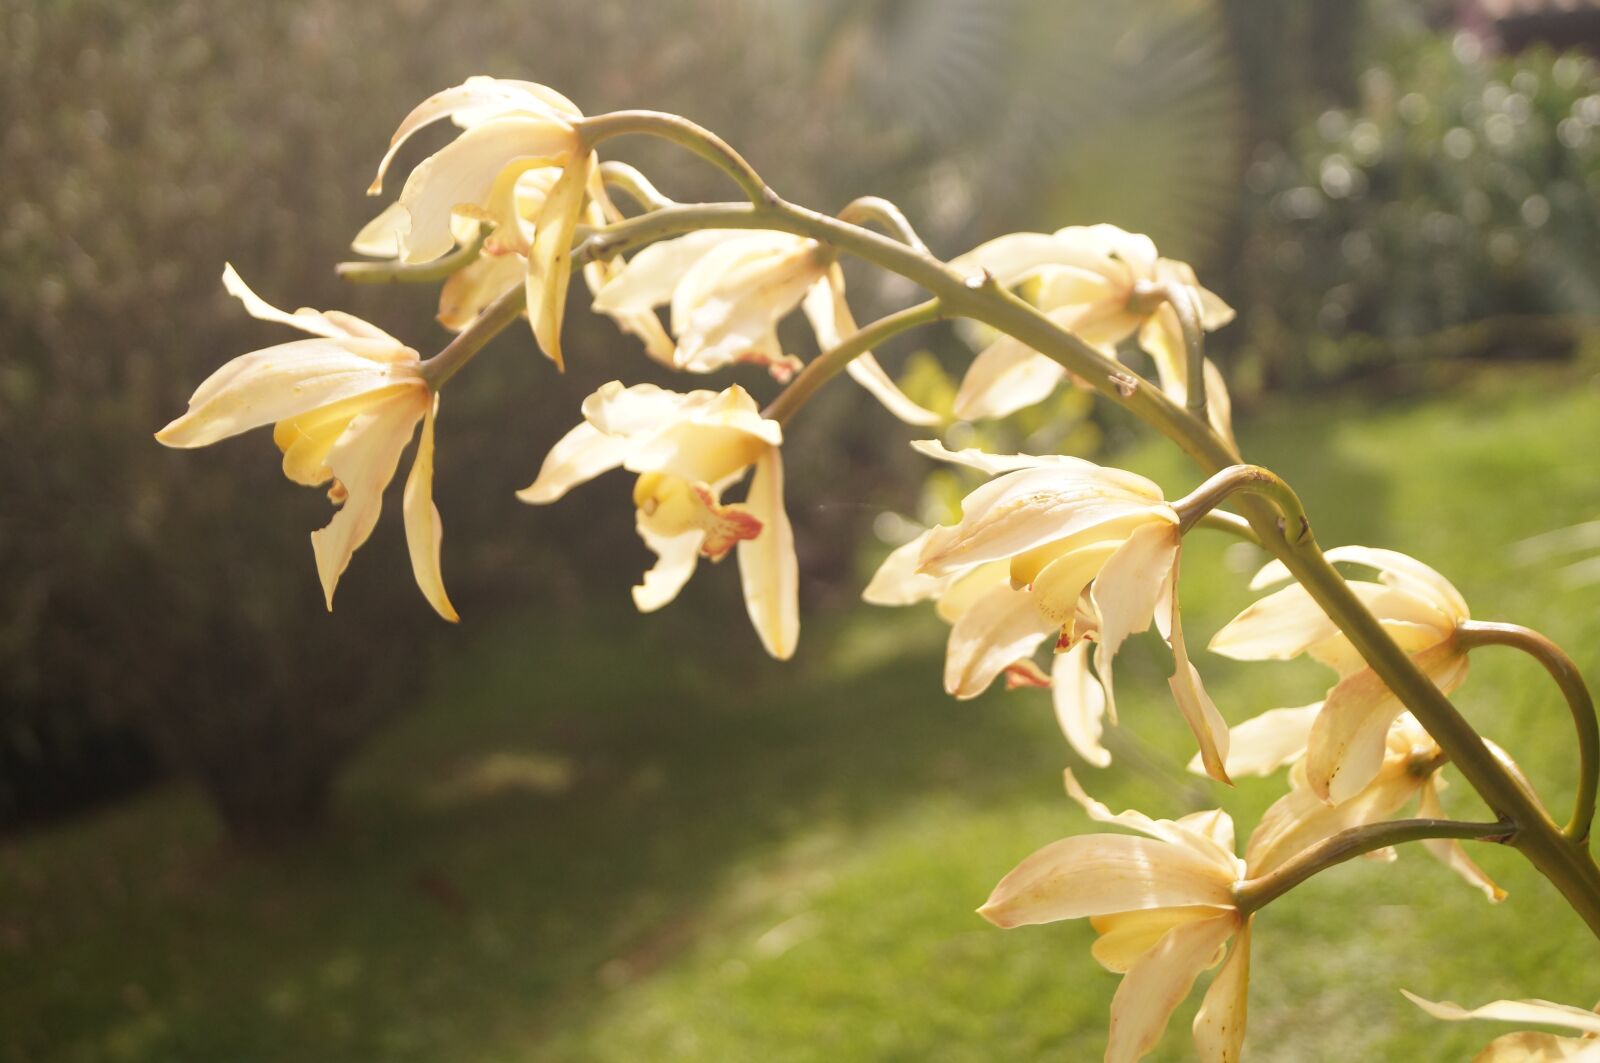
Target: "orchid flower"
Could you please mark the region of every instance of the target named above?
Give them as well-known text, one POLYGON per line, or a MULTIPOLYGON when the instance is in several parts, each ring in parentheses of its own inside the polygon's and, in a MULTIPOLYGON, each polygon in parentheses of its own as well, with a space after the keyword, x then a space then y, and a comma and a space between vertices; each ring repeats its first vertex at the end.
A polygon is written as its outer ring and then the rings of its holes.
POLYGON ((541 351, 561 366, 560 328, 571 268, 571 243, 592 187, 596 165, 577 128, 582 113, 568 99, 540 84, 479 76, 429 97, 404 119, 392 139, 368 193, 379 194, 386 171, 401 146, 420 129, 447 116, 463 131, 453 142, 415 166, 384 229, 392 235, 399 258, 406 263, 430 262, 446 254, 457 243, 456 217, 492 222, 497 249, 524 255, 529 317, 541 351), (524 233, 516 202, 524 173, 556 170, 543 194, 529 239, 524 233))
POLYGON ((1519 1023, 1551 1025, 1581 1031, 1581 1037, 1564 1037, 1549 1033, 1525 1031, 1500 1036, 1474 1058, 1474 1063, 1600 1063, 1600 1013, 1539 999, 1497 1001, 1469 1010, 1450 1002, 1431 1002, 1402 989, 1400 993, 1434 1018, 1450 1021, 1481 1019, 1519 1023))
MULTIPOLYGON (((1267 809, 1252 834, 1245 854, 1251 877, 1267 874, 1307 848, 1342 831, 1387 820, 1416 797, 1419 817, 1446 819, 1438 793, 1446 786, 1440 775, 1443 762, 1439 746, 1410 713, 1403 713, 1389 729, 1382 766, 1364 789, 1337 805, 1328 805, 1309 788, 1304 761, 1296 756, 1290 772, 1291 791, 1267 809)), ((1229 774, 1268 774, 1282 764, 1281 750, 1296 747, 1303 753, 1312 727, 1317 704, 1297 709, 1276 710, 1231 728, 1233 742, 1227 762, 1229 774)), ((1507 896, 1467 855, 1459 840, 1439 838, 1423 841, 1425 850, 1496 904, 1507 896)), ((1381 859, 1394 859, 1394 850, 1381 850, 1381 859)), ((1199 770, 1200 764, 1191 761, 1190 770, 1199 770)))
POLYGON ((747 610, 764 647, 774 658, 789 659, 798 639, 798 571, 792 530, 783 505, 782 426, 762 416, 754 400, 742 387, 679 394, 649 384, 626 387, 614 380, 591 394, 582 405, 585 420, 558 441, 547 456, 536 480, 517 496, 527 503, 544 504, 556 501, 574 487, 618 466, 638 475, 634 491, 637 531, 659 560, 632 591, 636 607, 647 613, 670 603, 692 575, 701 556, 718 562, 736 547, 747 610), (744 503, 724 504, 721 496, 753 466, 754 471, 744 503))
POLYGON ((870 584, 865 598, 879 604, 904 604, 937 597, 941 614, 952 625, 946 655, 945 689, 959 698, 977 697, 1001 674, 1043 685, 1042 672, 1023 663, 1049 638, 1058 653, 1049 680, 1063 734, 1092 764, 1106 765, 1110 756, 1099 743, 1103 715, 1116 721, 1111 664, 1124 640, 1155 622, 1172 647, 1176 668, 1169 685, 1213 775, 1226 782, 1227 728, 1190 663, 1179 619, 1176 579, 1180 541, 1179 518, 1153 482, 1129 473, 1066 456, 990 455, 971 450, 954 453, 932 441, 914 444, 923 454, 997 476, 965 497, 962 518, 955 526, 933 528, 892 554, 870 584), (1095 642, 1094 675, 1089 672, 1088 642, 1095 642))
MULTIPOLYGON (((1254 603, 1218 632, 1209 646, 1215 653, 1241 660, 1289 659, 1304 653, 1336 670, 1340 677, 1315 714, 1309 733, 1305 769, 1307 783, 1318 798, 1337 803, 1353 798, 1371 783, 1383 766, 1390 727, 1405 707, 1367 664, 1336 624, 1324 613, 1304 587, 1296 583, 1254 603)), ((1471 618, 1463 597, 1443 576, 1420 562, 1394 551, 1347 545, 1327 551, 1328 561, 1353 563, 1377 569, 1380 582, 1350 581, 1349 585, 1420 668, 1447 695, 1464 681, 1468 665, 1467 653, 1456 637, 1457 626, 1471 618)), ((1250 585, 1259 590, 1288 577, 1288 570, 1276 560, 1262 569, 1250 585)))
POLYGON ((1116 814, 1086 794, 1069 770, 1065 775, 1067 791, 1093 820, 1139 831, 1145 839, 1122 834, 1094 834, 1065 838, 1036 851, 1004 877, 978 913, 1001 928, 1088 917, 1099 936, 1090 951, 1105 968, 1124 976, 1112 1002, 1106 1063, 1131 1063, 1149 1053, 1161 1039, 1173 1011, 1186 998, 1200 973, 1216 965, 1229 941, 1235 941, 1205 996, 1192 1028, 1198 1055, 1205 1063, 1236 1063, 1243 1043, 1247 1008, 1251 917, 1237 910, 1233 889, 1245 876, 1245 863, 1235 855, 1233 820, 1221 809, 1192 814, 1175 821, 1151 819, 1134 810, 1116 814))
MULTIPOLYGON (((762 364, 779 381, 787 381, 802 364, 797 357, 784 353, 777 331, 779 322, 798 307, 810 321, 820 349, 827 351, 858 330, 846 300, 844 277, 833 251, 815 240, 776 230, 703 230, 654 244, 639 252, 598 291, 592 307, 625 323, 654 315, 656 307, 669 305, 671 333, 676 337, 673 367, 696 373, 708 373, 736 363, 762 364)), ((897 417, 910 424, 929 425, 941 419, 904 396, 869 351, 849 362, 846 372, 897 417)))
POLYGON ((291 314, 272 307, 250 290, 229 264, 222 277, 227 291, 241 301, 250 316, 295 327, 314 337, 257 350, 226 363, 199 386, 190 399, 187 412, 156 433, 157 441, 174 448, 200 447, 266 424, 274 424, 273 438, 283 453, 283 473, 295 482, 314 487, 333 481, 328 496, 339 509, 329 524, 311 535, 317 570, 330 611, 336 586, 356 549, 368 539, 379 517, 383 492, 420 420, 421 437, 405 488, 403 514, 414 575, 423 594, 442 618, 459 619, 445 592, 440 569, 441 523, 432 495, 436 395, 421 374, 419 354, 379 328, 347 313, 301 309, 291 314))
MULTIPOLYGON (((1202 327, 1209 332, 1229 323, 1235 314, 1219 297, 1200 286, 1189 265, 1160 257, 1149 238, 1106 224, 1062 228, 1054 233, 1013 233, 987 242, 950 262, 952 267, 976 276, 986 271, 1007 288, 1034 281, 1038 307, 1062 327, 1114 359, 1119 343, 1136 334, 1140 345, 1154 360, 1163 390, 1181 403, 1188 390, 1188 362, 1182 329, 1176 311, 1164 300, 1150 296, 1164 288, 1185 287, 1198 300, 1202 327)), ((966 419, 1003 416, 1045 399, 1068 374, 1059 364, 1009 336, 1002 336, 981 352, 970 366, 955 400, 956 416, 966 419)), ((1232 437, 1228 397, 1219 372, 1206 361, 1205 384, 1214 427, 1228 440, 1232 437)))

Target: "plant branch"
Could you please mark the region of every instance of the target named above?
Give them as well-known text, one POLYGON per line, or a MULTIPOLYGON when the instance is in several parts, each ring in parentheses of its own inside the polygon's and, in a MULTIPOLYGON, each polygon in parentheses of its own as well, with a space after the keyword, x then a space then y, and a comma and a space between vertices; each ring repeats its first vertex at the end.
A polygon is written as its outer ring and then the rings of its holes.
POLYGON ((848 366, 851 361, 888 339, 912 328, 939 320, 943 315, 941 304, 936 298, 888 315, 865 326, 810 362, 762 413, 764 417, 784 423, 800 409, 820 387, 848 366))
POLYGON ((1434 819, 1408 819, 1365 825, 1346 829, 1302 851, 1269 873, 1243 882, 1235 887, 1235 901, 1240 911, 1246 913, 1255 911, 1321 871, 1361 855, 1398 844, 1431 839, 1460 839, 1501 842, 1510 841, 1515 828, 1509 822, 1479 823, 1434 819))
POLYGON ((476 237, 468 243, 461 245, 442 257, 425 263, 405 263, 398 260, 348 261, 337 263, 335 269, 337 276, 346 281, 365 284, 410 283, 432 283, 446 280, 454 273, 475 261, 480 255, 485 242, 495 226, 486 222, 479 225, 476 237))
POLYGON ((1597 724, 1593 699, 1576 665, 1562 649, 1544 635, 1521 625, 1469 621, 1458 625, 1457 636, 1465 649, 1489 645, 1507 646, 1522 651, 1537 660, 1552 677, 1567 701, 1577 732, 1579 759, 1579 779, 1572 817, 1563 830, 1564 835, 1575 842, 1586 843, 1590 833, 1596 805, 1597 778, 1600 774, 1600 728, 1597 724))
POLYGON ((492 302, 438 354, 422 363, 421 372, 424 378, 436 392, 491 340, 520 316, 526 305, 526 294, 522 285, 518 284, 492 302))
POLYGON ((777 198, 763 179, 739 153, 714 133, 681 116, 648 110, 630 110, 614 112, 580 120, 578 128, 587 146, 593 148, 603 141, 617 136, 641 134, 671 141, 710 162, 729 175, 753 204, 772 202, 777 198))
POLYGON ((1303 545, 1311 541, 1310 522, 1297 495, 1287 483, 1269 470, 1254 465, 1236 464, 1216 473, 1188 495, 1172 504, 1180 517, 1180 529, 1185 532, 1234 493, 1257 495, 1272 502, 1282 515, 1280 522, 1282 533, 1290 544, 1303 545))

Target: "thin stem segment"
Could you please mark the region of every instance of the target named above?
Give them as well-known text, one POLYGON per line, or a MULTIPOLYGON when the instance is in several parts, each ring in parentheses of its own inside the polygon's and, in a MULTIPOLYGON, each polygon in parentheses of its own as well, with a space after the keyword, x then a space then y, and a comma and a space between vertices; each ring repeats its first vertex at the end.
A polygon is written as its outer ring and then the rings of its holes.
POLYGON ((1597 778, 1600 774, 1600 731, 1591 694, 1578 668, 1563 650, 1543 634, 1521 625, 1468 621, 1458 626, 1457 636, 1464 648, 1492 645, 1506 646, 1520 650, 1537 660, 1551 676, 1567 701, 1577 732, 1579 759, 1579 779, 1572 817, 1563 830, 1564 835, 1575 842, 1587 843, 1596 809, 1597 778))
POLYGON ((784 423, 807 402, 820 387, 847 367, 851 361, 892 337, 912 328, 939 320, 943 316, 940 302, 935 299, 890 314, 867 325, 809 363, 763 412, 764 417, 784 423))
POLYGON ((714 133, 683 117, 667 113, 645 110, 616 111, 584 119, 578 125, 587 146, 591 148, 612 137, 635 134, 650 135, 673 142, 715 165, 731 177, 752 203, 772 202, 777 198, 763 179, 739 153, 714 133))
POLYGON ((488 306, 438 354, 422 363, 420 370, 424 378, 436 392, 500 332, 518 319, 526 305, 526 293, 520 284, 501 295, 488 306))
POLYGON ((1310 523, 1300 499, 1290 486, 1270 470, 1255 465, 1237 464, 1216 473, 1187 496, 1173 504, 1180 517, 1180 529, 1186 531, 1232 495, 1239 493, 1259 496, 1271 502, 1282 515, 1283 535, 1290 544, 1303 545, 1311 541, 1310 523))
POLYGON ((1408 819, 1358 826, 1342 831, 1304 850, 1269 873, 1244 882, 1235 887, 1235 901, 1240 911, 1246 913, 1257 910, 1319 872, 1360 855, 1399 844, 1431 839, 1458 839, 1507 842, 1515 829, 1509 822, 1480 823, 1435 819, 1408 819))
POLYGON ((335 273, 345 281, 367 284, 408 283, 434 283, 446 280, 456 272, 477 260, 489 235, 493 232, 494 226, 487 222, 480 224, 476 237, 440 258, 424 263, 405 263, 397 260, 349 261, 336 263, 335 273))

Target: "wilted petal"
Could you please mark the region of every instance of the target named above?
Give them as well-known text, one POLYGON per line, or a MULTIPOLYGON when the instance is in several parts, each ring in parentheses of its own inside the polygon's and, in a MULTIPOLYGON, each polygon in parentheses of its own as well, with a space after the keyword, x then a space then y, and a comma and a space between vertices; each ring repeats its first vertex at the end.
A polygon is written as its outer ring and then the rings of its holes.
MULTIPOLYGON (((1500 903, 1507 896, 1506 892, 1495 884, 1468 856, 1459 840, 1453 839, 1434 838, 1424 840, 1423 845, 1432 856, 1484 894, 1491 903, 1500 903)), ((1421 787, 1418 815, 1423 818, 1448 819, 1441 803, 1436 782, 1431 776, 1421 787)))
POLYGON ((1055 655, 1051 675, 1052 699, 1056 717, 1063 734, 1073 749, 1089 763, 1097 767, 1107 767, 1111 761, 1111 756, 1101 743, 1105 710, 1105 695, 1100 683, 1089 670, 1088 641, 1082 639, 1065 652, 1055 655))
POLYGON ((441 568, 442 522, 432 496, 434 465, 434 427, 439 399, 434 395, 426 410, 414 461, 404 489, 403 512, 407 542, 414 575, 420 589, 438 614, 448 621, 455 622, 460 619, 449 599, 443 583, 441 568))
POLYGON ((1402 989, 1401 993, 1410 1001, 1435 1018, 1451 1021, 1478 1019, 1545 1025, 1554 1025, 1600 1035, 1600 1013, 1539 999, 1511 1000, 1499 1000, 1470 1010, 1452 1002, 1431 1002, 1402 989))
POLYGON ((1187 848, 1153 839, 1111 834, 1092 834, 1062 839, 1035 852, 1001 880, 978 914, 1003 928, 1145 909, 1204 905, 1223 910, 1232 906, 1232 881, 1211 862, 1187 848))
POLYGON ((1172 1013, 1187 996, 1199 974, 1214 963, 1219 950, 1239 926, 1239 917, 1232 912, 1214 919, 1189 922, 1175 928, 1127 971, 1113 998, 1105 1063, 1134 1063, 1152 1050, 1161 1038, 1172 1013))
POLYGON ((310 534, 318 571, 330 612, 335 588, 354 551, 368 539, 379 517, 383 490, 392 479, 401 454, 433 396, 424 388, 413 388, 382 401, 354 419, 328 455, 327 465, 348 493, 345 501, 327 526, 310 534))
POLYGON ((1013 662, 1031 655, 1045 638, 1055 632, 1056 626, 1039 614, 1028 593, 1000 584, 983 593, 953 623, 948 640, 944 679, 946 691, 963 700, 978 696, 1013 662))
POLYGON ((582 214, 589 174, 597 162, 591 154, 568 165, 548 195, 537 221, 533 246, 528 257, 526 285, 530 323, 540 348, 561 370, 564 366, 561 344, 561 331, 572 268, 572 240, 582 214))
POLYGON ((799 630, 798 595, 798 569, 792 529, 783 504, 783 472, 780 452, 771 447, 757 460, 745 505, 762 524, 762 531, 755 539, 738 542, 738 562, 748 614, 767 652, 776 659, 788 660, 795 652, 799 630))
POLYGON ((1252 918, 1247 917, 1237 934, 1227 959, 1213 979, 1193 1022, 1193 1034, 1200 1063, 1239 1063, 1246 1029, 1250 956, 1250 937, 1252 918))

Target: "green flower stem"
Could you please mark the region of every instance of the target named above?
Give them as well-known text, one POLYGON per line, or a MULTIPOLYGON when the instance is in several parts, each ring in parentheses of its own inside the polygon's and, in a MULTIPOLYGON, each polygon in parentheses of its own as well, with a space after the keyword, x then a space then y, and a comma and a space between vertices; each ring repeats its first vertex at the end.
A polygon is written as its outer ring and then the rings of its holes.
POLYGON ((837 215, 839 220, 854 224, 875 223, 885 231, 897 237, 913 249, 926 254, 929 250, 900 208, 887 199, 875 196, 862 196, 846 205, 837 215))
POLYGON ((764 180, 740 154, 714 133, 681 116, 646 109, 614 112, 580 120, 578 128, 587 147, 592 149, 611 137, 639 134, 650 135, 673 142, 715 165, 731 177, 752 203, 772 202, 777 199, 764 180))
POLYGON ((479 226, 477 237, 440 258, 424 263, 408 264, 397 260, 347 261, 336 264, 335 271, 340 278, 349 282, 367 284, 408 283, 434 283, 446 280, 454 273, 475 261, 480 255, 485 241, 494 228, 492 224, 484 223, 479 226))
POLYGON ((1310 522, 1298 497, 1291 487, 1273 472, 1258 466, 1239 464, 1230 466, 1215 474, 1187 496, 1172 504, 1180 517, 1180 529, 1185 532, 1229 497, 1237 493, 1256 495, 1273 503, 1281 513, 1283 533, 1291 544, 1304 545, 1311 537, 1310 522))
POLYGON ((1235 887, 1235 901, 1240 911, 1246 914, 1255 911, 1321 871, 1361 855, 1398 844, 1431 839, 1460 839, 1505 842, 1515 829, 1508 822, 1478 823, 1433 819, 1408 819, 1359 826, 1342 831, 1304 850, 1269 873, 1243 882, 1235 887))
POLYGON ((1194 523, 1193 527, 1223 531, 1259 547, 1263 544, 1247 520, 1235 514, 1218 509, 1214 509, 1201 514, 1194 523))
POLYGON ((1597 724, 1593 700, 1580 672, 1569 656, 1549 638, 1527 627, 1511 624, 1468 621, 1458 626, 1457 637, 1464 648, 1492 645, 1512 647, 1530 655, 1546 669, 1568 702, 1576 728, 1579 748, 1580 774, 1572 818, 1562 832, 1570 839, 1581 844, 1588 839, 1596 807, 1597 778, 1600 774, 1600 728, 1597 724))
POLYGON ((600 164, 600 175, 605 185, 623 192, 642 210, 648 212, 676 205, 674 201, 659 192, 644 174, 629 164, 608 159, 600 164))
POLYGON ((885 316, 867 325, 809 363, 763 412, 763 416, 785 424, 822 385, 842 371, 853 360, 888 339, 912 328, 939 320, 943 317, 941 304, 936 298, 885 316))
POLYGON ((500 296, 490 304, 438 354, 422 363, 421 372, 424 378, 436 392, 501 331, 519 318, 526 307, 526 294, 523 286, 519 284, 500 296))

